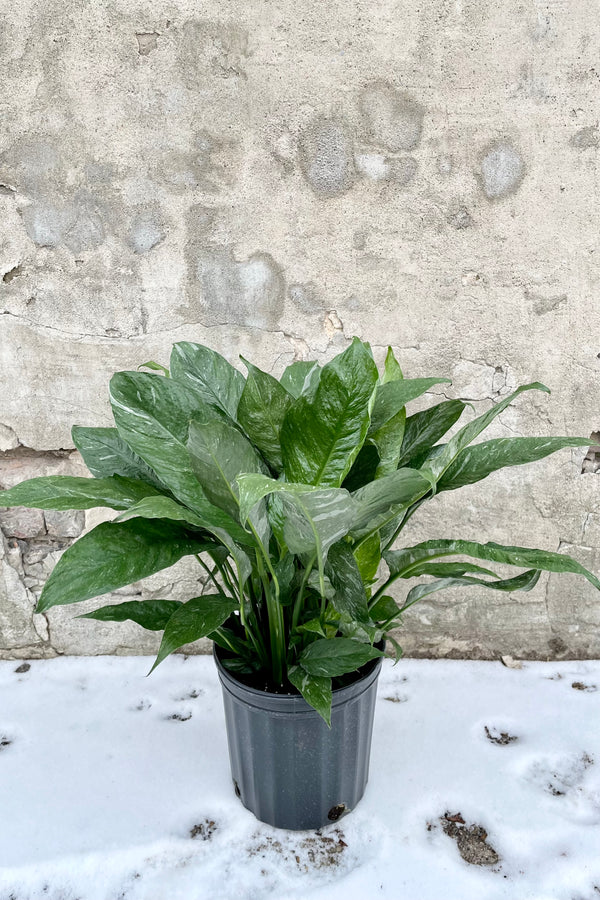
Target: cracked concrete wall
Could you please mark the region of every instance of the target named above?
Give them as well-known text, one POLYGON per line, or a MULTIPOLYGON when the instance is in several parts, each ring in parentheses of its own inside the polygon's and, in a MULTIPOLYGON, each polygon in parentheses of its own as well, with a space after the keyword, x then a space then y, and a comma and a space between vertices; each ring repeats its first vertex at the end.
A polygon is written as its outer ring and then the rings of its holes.
MULTIPOLYGON (((197 5, 188 0, 153 5, 137 0, 44 0, 2 1, 0 100, 0 487, 39 473, 82 471, 70 438, 71 424, 108 424, 107 383, 111 373, 152 358, 164 361, 174 340, 206 342, 235 362, 239 352, 277 374, 294 358, 332 356, 355 334, 371 341, 380 359, 390 342, 408 375, 451 375, 447 396, 468 397, 479 413, 517 384, 541 379, 554 393, 524 396, 498 419, 490 436, 597 433, 600 359, 598 131, 600 28, 595 0, 446 0, 422 5, 400 0, 319 3, 234 1, 197 5)), ((412 539, 455 536, 561 549, 600 572, 600 481, 595 460, 582 450, 493 476, 483 483, 438 498, 413 518, 412 539)), ((600 608, 594 590, 580 578, 551 575, 528 594, 508 596, 458 590, 417 605, 407 616, 401 642, 414 655, 565 657, 599 655, 600 608)), ((69 608, 34 617, 34 599, 61 550, 104 513, 62 515, 2 512, 0 558, 0 655, 18 657, 73 653, 150 652, 157 643, 134 626, 81 622, 69 608)), ((123 592, 137 596, 187 596, 198 590, 198 572, 183 565, 123 592)))

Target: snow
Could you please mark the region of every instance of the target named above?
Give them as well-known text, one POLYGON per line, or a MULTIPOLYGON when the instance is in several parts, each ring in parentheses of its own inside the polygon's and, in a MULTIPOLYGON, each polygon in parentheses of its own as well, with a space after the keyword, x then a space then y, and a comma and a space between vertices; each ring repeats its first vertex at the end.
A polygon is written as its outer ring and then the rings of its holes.
POLYGON ((593 900, 600 897, 600 662, 525 663, 520 671, 494 662, 404 660, 395 667, 386 660, 380 681, 367 795, 353 813, 319 833, 278 831, 258 823, 234 796, 230 776, 220 692, 212 658, 172 656, 146 679, 151 660, 138 657, 63 658, 31 662, 29 671, 16 673, 21 661, 0 662, 0 900, 326 900, 471 900, 593 900), (481 825, 500 861, 484 866, 464 861, 453 834, 481 825), (454 822, 440 821, 447 812, 454 822))

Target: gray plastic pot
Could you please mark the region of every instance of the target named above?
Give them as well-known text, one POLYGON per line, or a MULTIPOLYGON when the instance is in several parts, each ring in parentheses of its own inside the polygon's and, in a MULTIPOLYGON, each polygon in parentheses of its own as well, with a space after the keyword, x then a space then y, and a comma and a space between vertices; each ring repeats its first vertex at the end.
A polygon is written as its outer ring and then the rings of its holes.
POLYGON ((331 729, 300 695, 273 694, 255 689, 242 683, 220 663, 219 649, 215 645, 214 655, 222 686, 231 768, 235 791, 244 805, 260 820, 275 827, 296 830, 316 829, 335 821, 355 807, 363 795, 367 783, 377 683, 382 659, 373 660, 364 676, 350 685, 333 691, 331 729))

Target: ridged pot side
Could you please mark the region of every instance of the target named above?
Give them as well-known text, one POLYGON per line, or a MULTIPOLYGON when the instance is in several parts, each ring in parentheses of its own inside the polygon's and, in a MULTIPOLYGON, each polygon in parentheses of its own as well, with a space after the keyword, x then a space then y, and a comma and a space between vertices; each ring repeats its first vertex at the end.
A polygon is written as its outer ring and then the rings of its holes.
POLYGON ((355 807, 363 795, 367 783, 377 683, 382 659, 375 660, 360 679, 333 692, 331 729, 300 695, 271 694, 245 685, 224 668, 216 646, 214 654, 222 686, 231 768, 235 789, 242 802, 259 820, 276 827, 294 830, 316 829, 335 821, 355 807))

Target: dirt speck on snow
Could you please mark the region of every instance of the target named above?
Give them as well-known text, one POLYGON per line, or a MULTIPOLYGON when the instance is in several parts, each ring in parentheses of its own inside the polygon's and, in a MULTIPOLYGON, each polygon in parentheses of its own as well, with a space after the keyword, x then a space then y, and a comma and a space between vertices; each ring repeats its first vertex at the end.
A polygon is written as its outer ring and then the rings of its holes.
POLYGON ((310 870, 339 866, 342 860, 342 856, 347 844, 344 839, 344 834, 338 827, 324 835, 317 831, 314 835, 303 838, 297 842, 293 840, 281 841, 268 835, 255 835, 261 839, 248 849, 248 856, 260 856, 265 859, 275 853, 281 857, 285 862, 293 861, 299 870, 306 872, 310 870))
POLYGON ((589 692, 593 692, 597 691, 597 686, 594 684, 587 684, 577 681, 572 683, 571 687, 576 690, 580 691, 589 692))
POLYGON ((487 739, 494 744, 505 746, 517 741, 518 737, 507 732, 501 731, 495 727, 490 728, 485 724, 484 729, 487 739))
POLYGON ((193 839, 199 839, 205 841, 210 840, 218 827, 214 820, 206 818, 201 822, 193 825, 189 831, 189 837, 193 839))

